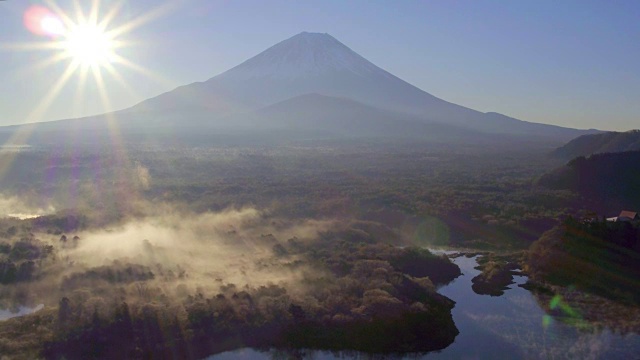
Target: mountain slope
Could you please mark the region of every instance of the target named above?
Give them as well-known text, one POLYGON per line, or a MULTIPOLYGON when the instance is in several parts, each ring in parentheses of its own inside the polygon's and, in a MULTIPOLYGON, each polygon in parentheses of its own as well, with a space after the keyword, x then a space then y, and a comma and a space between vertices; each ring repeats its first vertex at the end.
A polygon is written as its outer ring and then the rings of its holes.
POLYGON ((571 159, 580 156, 587 156, 599 153, 608 153, 640 150, 640 130, 633 130, 625 132, 609 132, 598 134, 586 135, 579 137, 560 147, 553 151, 551 155, 558 158, 571 159))
POLYGON ((309 33, 303 32, 279 43, 233 68, 204 82, 191 84, 140 103, 132 109, 138 111, 180 111, 197 108, 222 112, 254 110, 298 96, 313 93, 327 96, 352 99, 361 103, 392 111, 406 113, 420 117, 425 122, 435 121, 488 133, 519 134, 551 136, 566 139, 593 132, 526 122, 495 113, 482 113, 438 98, 400 79, 370 62, 328 34, 309 33))
POLYGON ((426 123, 416 116, 377 108, 348 99, 332 97, 316 94, 306 94, 289 99, 256 111, 256 117, 262 123, 254 125, 257 127, 307 130, 311 131, 316 130, 335 135, 346 136, 405 137, 425 139, 451 140, 474 139, 479 138, 479 133, 440 123, 426 123))

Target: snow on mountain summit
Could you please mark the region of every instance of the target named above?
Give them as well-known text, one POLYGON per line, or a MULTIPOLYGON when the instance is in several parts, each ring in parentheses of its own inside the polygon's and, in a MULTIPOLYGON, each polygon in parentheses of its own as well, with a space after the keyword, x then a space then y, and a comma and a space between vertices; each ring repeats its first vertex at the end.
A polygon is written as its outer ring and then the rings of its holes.
POLYGON ((255 78, 298 78, 322 75, 327 73, 347 71, 362 76, 369 76, 373 73, 383 73, 387 75, 385 71, 379 68, 327 33, 316 33, 302 32, 271 47, 259 54, 224 73, 218 76, 224 78, 233 78, 239 80, 243 80, 255 78))

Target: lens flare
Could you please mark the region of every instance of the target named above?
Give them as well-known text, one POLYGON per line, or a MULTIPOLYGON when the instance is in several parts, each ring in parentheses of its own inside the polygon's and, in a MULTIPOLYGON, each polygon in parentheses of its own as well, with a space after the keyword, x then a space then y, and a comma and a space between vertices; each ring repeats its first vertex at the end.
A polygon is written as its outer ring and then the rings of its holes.
POLYGON ((60 19, 55 16, 51 15, 46 15, 40 22, 41 29, 47 34, 53 36, 57 36, 61 35, 65 33, 65 27, 63 23, 60 19))
POLYGON ((31 6, 26 11, 23 19, 25 27, 34 34, 41 36, 46 36, 55 37, 61 35, 65 32, 65 27, 61 19, 49 9, 41 6, 31 6))

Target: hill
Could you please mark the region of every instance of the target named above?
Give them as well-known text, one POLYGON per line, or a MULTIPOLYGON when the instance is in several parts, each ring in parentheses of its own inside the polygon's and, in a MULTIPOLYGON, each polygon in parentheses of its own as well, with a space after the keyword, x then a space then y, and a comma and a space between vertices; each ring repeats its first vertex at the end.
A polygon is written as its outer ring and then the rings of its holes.
POLYGON ((561 225, 543 234, 540 239, 532 244, 526 262, 526 266, 531 279, 556 285, 573 286, 585 291, 618 301, 640 305, 640 294, 637 290, 639 285, 640 271, 640 249, 637 237, 640 230, 628 223, 615 223, 605 224, 598 222, 584 224, 569 218, 561 225), (625 238, 625 234, 631 234, 635 241, 622 243, 614 240, 625 238))
POLYGON ((604 213, 616 213, 625 208, 634 209, 640 207, 640 193, 637 188, 640 181, 640 151, 632 151, 628 152, 597 154, 587 157, 577 157, 564 166, 544 175, 538 180, 538 184, 553 189, 565 189, 577 192, 590 202, 594 210, 604 213))
POLYGON ((625 132, 610 132, 595 134, 584 135, 572 140, 563 146, 558 148, 552 152, 552 156, 565 159, 572 159, 581 156, 588 156, 593 154, 631 151, 640 150, 640 130, 632 130, 625 132))

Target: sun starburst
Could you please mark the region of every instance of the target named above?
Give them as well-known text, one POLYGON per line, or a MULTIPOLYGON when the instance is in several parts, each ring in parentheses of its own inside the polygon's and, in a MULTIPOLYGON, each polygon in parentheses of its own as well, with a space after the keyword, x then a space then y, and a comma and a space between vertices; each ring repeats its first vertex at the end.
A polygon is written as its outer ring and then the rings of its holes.
MULTIPOLYGON (((112 79, 129 93, 136 95, 119 71, 125 68, 149 77, 164 85, 165 80, 153 72, 121 54, 124 48, 137 45, 127 39, 134 30, 171 11, 178 2, 169 1, 137 17, 124 21, 122 11, 125 0, 115 2, 109 1, 109 7, 102 6, 101 0, 73 0, 71 11, 58 5, 55 0, 44 0, 44 6, 36 5, 31 6, 24 12, 24 25, 37 39, 24 43, 0 43, 0 50, 19 51, 40 51, 50 53, 47 57, 18 72, 27 76, 53 68, 58 64, 66 62, 66 68, 45 95, 21 122, 32 123, 45 120, 48 109, 56 100, 69 81, 74 78, 78 80, 73 103, 80 103, 90 94, 87 82, 92 80, 98 90, 96 96, 102 103, 104 109, 111 109, 105 75, 112 79)), ((5 144, 26 144, 36 125, 20 126, 5 144)), ((123 148, 116 122, 112 115, 107 115, 106 119, 114 148, 123 148)), ((11 161, 5 161, 0 166, 0 180, 11 165, 11 161)))
MULTIPOLYGON (((135 46, 135 42, 127 39, 134 30, 171 10, 175 2, 164 4, 135 18, 122 21, 121 11, 125 0, 114 3, 109 1, 109 7, 103 9, 100 0, 85 1, 73 0, 73 11, 65 11, 53 0, 45 0, 45 6, 34 5, 28 8, 24 15, 24 23, 26 28, 41 39, 25 43, 13 44, 0 44, 1 49, 16 51, 45 51, 51 54, 41 61, 31 65, 26 71, 40 71, 66 61, 66 70, 62 72, 57 83, 22 122, 29 123, 43 120, 46 111, 69 81, 75 77, 84 84, 89 77, 99 86, 106 86, 101 79, 101 73, 105 73, 126 89, 130 94, 134 92, 124 79, 119 70, 126 69, 148 76, 160 83, 166 82, 161 77, 122 55, 121 51, 125 48, 135 46)), ((76 100, 82 97, 85 89, 77 88, 76 100)))
POLYGON ((76 26, 66 34, 66 39, 63 44, 66 55, 70 58, 86 66, 101 66, 112 61, 115 57, 115 48, 113 39, 111 39, 97 26, 87 24, 76 26))

